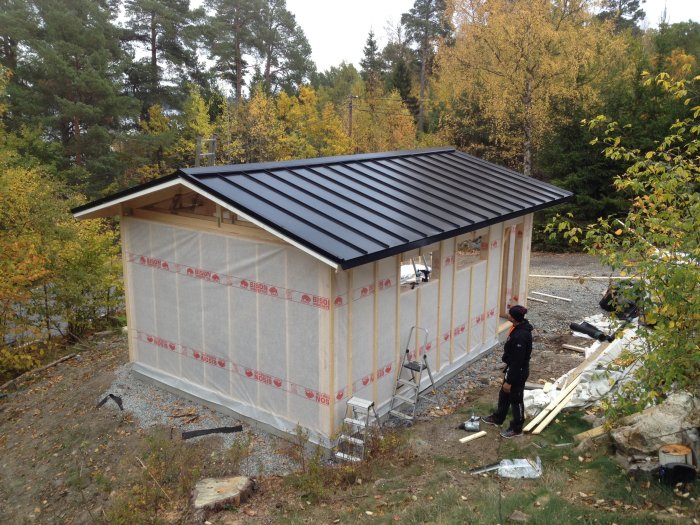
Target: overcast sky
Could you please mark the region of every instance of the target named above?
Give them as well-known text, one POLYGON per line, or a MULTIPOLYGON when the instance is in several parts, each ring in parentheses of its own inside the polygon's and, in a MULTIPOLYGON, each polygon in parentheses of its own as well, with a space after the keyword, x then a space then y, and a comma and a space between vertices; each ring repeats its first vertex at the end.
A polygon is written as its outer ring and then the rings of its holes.
MULTIPOLYGON (((331 66, 338 66, 342 61, 351 62, 358 67, 369 31, 373 29, 380 48, 387 42, 386 29, 387 22, 394 24, 400 23, 401 14, 408 11, 414 4, 414 0, 287 0, 287 7, 296 17, 298 23, 304 31, 312 48, 312 57, 319 71, 325 71, 331 66)), ((648 0, 642 6, 647 14, 647 19, 650 26, 656 26, 666 4, 669 23, 692 20, 700 23, 700 0, 648 0)))

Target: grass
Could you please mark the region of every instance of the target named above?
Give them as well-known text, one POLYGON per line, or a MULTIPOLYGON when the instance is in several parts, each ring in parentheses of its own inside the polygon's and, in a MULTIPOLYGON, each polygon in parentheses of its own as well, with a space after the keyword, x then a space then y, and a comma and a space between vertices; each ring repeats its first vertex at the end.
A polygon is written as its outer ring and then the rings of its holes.
MULTIPOLYGON (((501 479, 494 473, 478 477, 467 475, 465 465, 473 461, 463 457, 420 455, 413 453, 405 440, 397 444, 393 452, 380 455, 363 467, 362 485, 338 482, 337 470, 352 466, 325 467, 313 474, 326 489, 312 505, 304 504, 304 511, 295 507, 287 508, 273 516, 273 522, 296 524, 321 523, 359 524, 368 523, 391 524, 480 524, 509 523, 514 513, 525 513, 529 524, 573 523, 593 524, 686 523, 695 511, 690 497, 698 498, 698 487, 688 487, 691 493, 688 498, 683 498, 672 489, 656 482, 631 479, 611 457, 607 449, 580 456, 571 446, 557 447, 557 444, 573 443, 573 436, 589 427, 578 415, 561 416, 541 436, 528 438, 542 448, 524 446, 520 440, 501 440, 498 453, 500 458, 533 457, 539 454, 544 466, 543 476, 534 480, 501 479), (657 513, 672 506, 686 515, 678 519, 667 513, 662 517, 657 513)), ((471 407, 466 413, 471 416, 471 407)))

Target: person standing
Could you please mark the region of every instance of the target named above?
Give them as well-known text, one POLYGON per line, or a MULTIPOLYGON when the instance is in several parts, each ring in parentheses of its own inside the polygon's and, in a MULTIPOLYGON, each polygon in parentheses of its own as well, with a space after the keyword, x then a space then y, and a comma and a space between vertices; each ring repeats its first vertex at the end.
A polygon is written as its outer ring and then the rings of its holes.
POLYGON ((528 309, 520 305, 515 305, 508 310, 508 318, 513 324, 506 339, 502 360, 506 365, 504 372, 504 380, 499 393, 497 411, 491 415, 481 418, 483 422, 497 426, 501 426, 505 420, 510 407, 512 410, 512 420, 507 430, 501 432, 501 436, 505 438, 512 438, 522 435, 524 422, 524 407, 523 398, 526 381, 529 375, 529 365, 532 349, 532 333, 533 327, 525 317, 528 309))

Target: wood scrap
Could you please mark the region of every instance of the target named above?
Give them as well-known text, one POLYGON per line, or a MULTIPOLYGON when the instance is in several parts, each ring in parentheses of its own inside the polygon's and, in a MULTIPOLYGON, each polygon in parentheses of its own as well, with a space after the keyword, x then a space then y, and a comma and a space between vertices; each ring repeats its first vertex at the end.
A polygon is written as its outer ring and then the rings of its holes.
POLYGON ((568 302, 572 302, 572 299, 558 296, 540 292, 532 291, 531 293, 533 294, 542 296, 556 299, 561 300, 568 302))
POLYGON ((486 435, 488 433, 485 431, 480 431, 476 433, 459 439, 460 443, 466 443, 473 440, 477 439, 486 435))
POLYGON ((536 298, 531 297, 527 297, 527 300, 530 301, 537 302, 541 303, 548 304, 548 301, 536 298))
POLYGON ((537 383, 527 382, 526 381, 524 389, 529 390, 543 389, 545 385, 537 383))
POLYGON ((585 348, 579 346, 567 344, 562 344, 562 348, 574 351, 585 354, 586 350, 585 348))
POLYGON ((608 429, 604 425, 600 425, 591 429, 587 431, 582 432, 574 436, 574 440, 578 443, 590 438, 598 437, 604 435, 608 433, 608 429))

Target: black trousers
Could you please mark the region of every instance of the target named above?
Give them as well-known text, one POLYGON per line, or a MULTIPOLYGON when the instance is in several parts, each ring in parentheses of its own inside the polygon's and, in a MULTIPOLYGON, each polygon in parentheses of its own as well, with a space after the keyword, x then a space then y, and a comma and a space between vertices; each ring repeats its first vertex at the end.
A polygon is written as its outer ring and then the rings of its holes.
POLYGON ((517 433, 522 432, 524 423, 524 402, 523 404, 524 389, 527 376, 516 384, 511 384, 511 390, 509 394, 504 392, 502 389, 499 391, 498 406, 496 411, 493 416, 499 424, 503 423, 507 416, 510 407, 512 410, 512 419, 509 428, 517 433))

